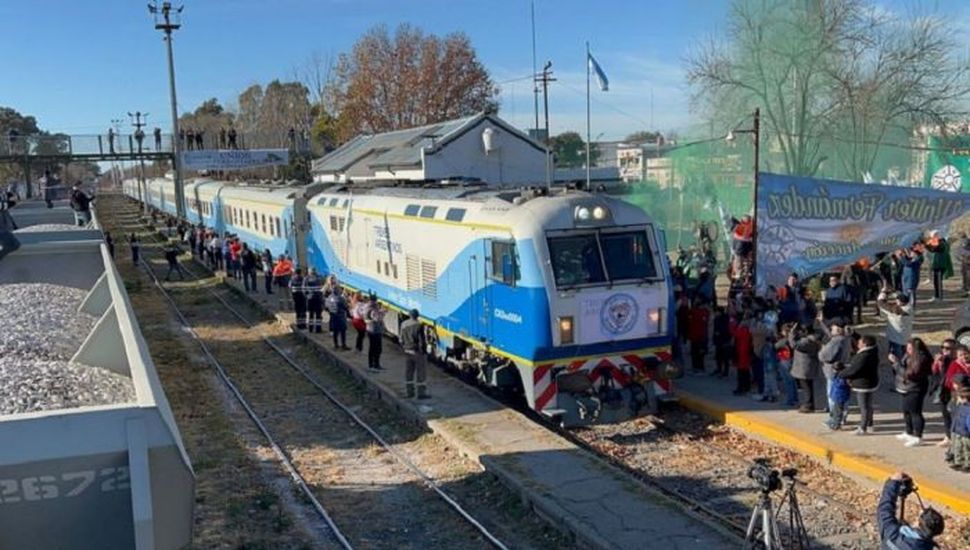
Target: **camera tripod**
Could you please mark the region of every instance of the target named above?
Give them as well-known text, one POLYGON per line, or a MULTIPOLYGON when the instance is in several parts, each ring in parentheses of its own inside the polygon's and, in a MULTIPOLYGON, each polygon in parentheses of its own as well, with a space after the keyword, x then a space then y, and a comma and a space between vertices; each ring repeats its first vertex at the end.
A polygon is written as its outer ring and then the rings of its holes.
POLYGON ((745 536, 746 547, 751 549, 770 550, 809 550, 810 546, 807 532, 804 525, 795 489, 797 482, 794 471, 786 470, 782 475, 787 481, 786 488, 775 512, 769 489, 762 488, 758 501, 752 513, 745 536), (787 504, 789 545, 785 546, 782 542, 782 538, 778 526, 777 516, 784 516, 783 511, 787 504))

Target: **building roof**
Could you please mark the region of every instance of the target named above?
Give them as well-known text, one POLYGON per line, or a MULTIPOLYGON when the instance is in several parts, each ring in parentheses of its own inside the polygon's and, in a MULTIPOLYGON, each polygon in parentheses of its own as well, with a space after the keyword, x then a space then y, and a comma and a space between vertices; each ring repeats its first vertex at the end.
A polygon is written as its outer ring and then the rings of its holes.
POLYGON ((312 174, 345 174, 348 178, 374 176, 376 171, 382 169, 420 169, 422 165, 422 151, 426 154, 433 154, 464 133, 486 119, 516 135, 540 150, 544 150, 543 146, 497 117, 486 113, 480 113, 475 115, 434 124, 378 134, 363 134, 357 136, 330 153, 312 162, 312 174))

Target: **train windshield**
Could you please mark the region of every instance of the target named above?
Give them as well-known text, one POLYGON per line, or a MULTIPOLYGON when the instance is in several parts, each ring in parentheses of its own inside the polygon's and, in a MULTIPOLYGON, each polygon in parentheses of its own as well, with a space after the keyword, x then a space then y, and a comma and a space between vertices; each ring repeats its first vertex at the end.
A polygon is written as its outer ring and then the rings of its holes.
POLYGON ((642 229, 624 231, 594 232, 551 237, 548 240, 549 252, 557 287, 596 285, 617 282, 657 278, 657 269, 646 231, 642 229))

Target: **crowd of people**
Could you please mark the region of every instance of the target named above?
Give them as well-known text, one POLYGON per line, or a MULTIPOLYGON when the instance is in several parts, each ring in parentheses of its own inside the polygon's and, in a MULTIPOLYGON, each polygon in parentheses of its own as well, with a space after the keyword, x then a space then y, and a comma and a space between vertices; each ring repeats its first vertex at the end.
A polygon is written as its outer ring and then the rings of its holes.
MULTIPOLYGON (((355 331, 354 350, 363 354, 366 341, 368 370, 379 372, 385 370, 381 363, 387 310, 375 295, 362 292, 347 292, 333 273, 323 278, 313 267, 307 270, 295 266, 291 257, 282 253, 274 259, 269 248, 257 253, 236 235, 228 233, 220 234, 201 225, 193 226, 179 222, 173 217, 152 211, 153 224, 164 223, 170 239, 163 251, 168 264, 167 282, 174 273, 184 279, 185 269, 179 264, 180 242, 187 246, 193 257, 213 271, 223 271, 228 279, 242 279, 245 292, 259 293, 258 274, 262 273, 264 293, 279 295, 277 308, 294 311, 296 329, 314 333, 330 332, 335 352, 352 350, 347 344, 348 328, 355 331)), ((422 399, 430 398, 426 385, 426 364, 423 351, 426 347, 425 332, 417 310, 411 310, 399 329, 400 341, 404 352, 407 396, 422 399)), ((128 237, 134 263, 139 264, 141 243, 134 233, 128 237)))
MULTIPOLYGON (((728 378, 734 373, 733 394, 795 408, 802 414, 827 413, 824 423, 833 432, 851 426, 855 435, 873 434, 874 395, 887 389, 881 378, 893 378, 889 389, 898 394, 904 429, 896 436, 906 448, 924 444, 925 408, 930 405, 942 412, 945 438, 937 442, 951 467, 970 472, 970 349, 949 338, 934 355, 914 329, 917 289, 932 280, 934 301, 944 297, 943 280, 953 272, 950 244, 935 230, 909 248, 882 254, 872 262, 860 261, 836 273, 817 276, 806 282, 793 272, 781 288, 768 287, 762 292, 734 287, 726 303, 717 303, 715 259, 700 246, 681 253, 672 266, 676 305, 675 356, 694 374, 728 378), (875 306, 872 312, 884 321, 886 345, 881 349, 875 335, 854 329, 861 323, 863 310, 875 306), (816 396, 815 382, 825 380, 825 396, 816 396), (859 406, 855 419, 849 413, 852 400, 859 406), (922 266, 927 265, 929 281, 921 282, 922 266)), ((961 235, 956 250, 962 263, 963 293, 970 291, 970 238, 961 235)), ((742 245, 739 252, 750 254, 742 245)))

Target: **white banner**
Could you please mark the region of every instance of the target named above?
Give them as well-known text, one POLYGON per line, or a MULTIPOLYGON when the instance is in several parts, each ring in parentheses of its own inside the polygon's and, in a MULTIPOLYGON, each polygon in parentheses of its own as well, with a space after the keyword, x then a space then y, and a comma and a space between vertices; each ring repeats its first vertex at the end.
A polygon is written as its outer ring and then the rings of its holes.
POLYGON ((264 166, 285 165, 289 163, 289 151, 285 149, 256 149, 252 150, 214 150, 186 151, 181 153, 182 168, 191 170, 238 170, 264 166))

